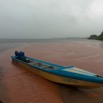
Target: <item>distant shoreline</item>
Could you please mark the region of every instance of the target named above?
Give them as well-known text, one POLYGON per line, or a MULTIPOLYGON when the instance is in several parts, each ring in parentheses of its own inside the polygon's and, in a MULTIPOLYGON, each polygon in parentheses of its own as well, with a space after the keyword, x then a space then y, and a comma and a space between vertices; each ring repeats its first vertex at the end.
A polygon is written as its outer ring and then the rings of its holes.
POLYGON ((89 37, 52 37, 50 38, 0 38, 0 40, 3 39, 24 39, 22 40, 29 39, 35 39, 33 40, 37 39, 35 40, 40 39, 38 40, 47 39, 85 39, 89 37))

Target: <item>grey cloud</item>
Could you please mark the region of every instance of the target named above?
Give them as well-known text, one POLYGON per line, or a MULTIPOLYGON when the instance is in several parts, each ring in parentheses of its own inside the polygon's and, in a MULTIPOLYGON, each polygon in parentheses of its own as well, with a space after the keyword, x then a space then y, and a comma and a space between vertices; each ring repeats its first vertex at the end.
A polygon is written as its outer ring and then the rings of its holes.
POLYGON ((93 33, 97 33, 101 32, 102 28, 102 20, 97 18, 95 14, 93 18, 92 15, 92 4, 95 2, 99 2, 100 0, 96 1, 98 0, 0 0, 0 38, 43 38, 62 37, 85 37, 90 35, 93 33))

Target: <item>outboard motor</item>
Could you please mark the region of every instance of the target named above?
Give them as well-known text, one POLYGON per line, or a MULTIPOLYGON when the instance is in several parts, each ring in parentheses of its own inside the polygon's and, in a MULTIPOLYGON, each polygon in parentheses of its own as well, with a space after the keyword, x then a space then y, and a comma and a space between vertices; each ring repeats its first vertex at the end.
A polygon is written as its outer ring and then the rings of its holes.
POLYGON ((21 60, 24 60, 25 56, 24 52, 20 51, 18 54, 18 58, 21 60))
POLYGON ((25 53, 23 51, 17 52, 19 51, 15 51, 15 57, 16 55, 18 60, 19 59, 23 61, 26 61, 25 53))
POLYGON ((20 51, 19 53, 19 57, 24 57, 25 55, 23 51, 20 51))

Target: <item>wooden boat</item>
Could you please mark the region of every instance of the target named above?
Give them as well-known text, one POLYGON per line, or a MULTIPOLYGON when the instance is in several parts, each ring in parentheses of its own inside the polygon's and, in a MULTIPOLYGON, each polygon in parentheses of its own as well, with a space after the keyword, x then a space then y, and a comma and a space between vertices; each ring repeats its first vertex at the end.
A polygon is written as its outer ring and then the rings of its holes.
POLYGON ((23 66, 37 74, 49 80, 54 82, 63 84, 70 85, 83 88, 95 88, 102 87, 103 85, 103 76, 97 75, 99 74, 92 73, 76 67, 74 66, 63 66, 55 64, 40 60, 33 58, 32 58, 25 56, 24 52, 20 51, 21 52, 15 52, 15 56, 11 56, 13 62, 17 63, 19 66, 19 64, 23 66))

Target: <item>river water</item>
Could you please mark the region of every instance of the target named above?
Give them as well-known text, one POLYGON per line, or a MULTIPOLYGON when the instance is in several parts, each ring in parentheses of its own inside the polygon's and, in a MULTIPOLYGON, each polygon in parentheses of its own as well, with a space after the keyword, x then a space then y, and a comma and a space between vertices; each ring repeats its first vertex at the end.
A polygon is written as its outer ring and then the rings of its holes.
POLYGON ((103 88, 93 89, 85 89, 75 88, 51 82, 35 74, 30 72, 24 68, 18 66, 11 63, 11 59, 10 56, 13 55, 15 50, 21 51, 25 51, 26 55, 32 57, 54 63, 67 66, 68 65, 73 65, 77 67, 82 68, 89 71, 103 75, 103 42, 101 41, 92 40, 80 39, 49 39, 39 40, 18 39, 14 39, 16 40, 8 39, 1 39, 0 42, 0 100, 4 103, 88 103, 102 103, 103 101, 103 88))

